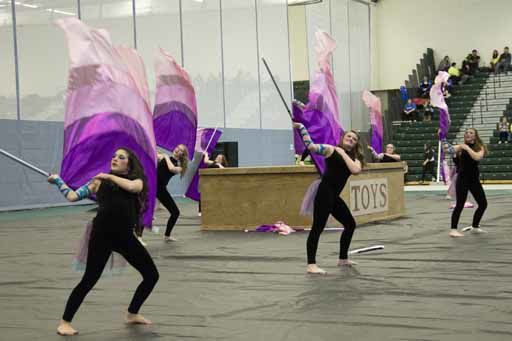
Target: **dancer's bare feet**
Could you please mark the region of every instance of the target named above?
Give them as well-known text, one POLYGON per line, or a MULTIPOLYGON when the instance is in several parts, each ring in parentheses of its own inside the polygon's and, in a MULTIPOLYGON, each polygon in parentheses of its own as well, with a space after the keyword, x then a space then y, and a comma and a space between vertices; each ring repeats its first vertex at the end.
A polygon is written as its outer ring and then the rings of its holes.
POLYGON ((153 323, 139 314, 135 314, 127 313, 125 319, 126 323, 129 324, 141 324, 148 325, 153 323))
POLYGON ((70 336, 78 334, 78 331, 73 328, 69 322, 62 320, 61 320, 58 326, 57 330, 57 334, 64 336, 70 336))
POLYGON ((464 234, 454 229, 450 231, 449 236, 452 237, 456 238, 460 237, 464 237, 464 234))
POLYGON ((167 242, 173 242, 177 241, 177 239, 171 236, 164 236, 164 241, 167 242))
POLYGON ((337 263, 338 266, 346 266, 350 267, 356 265, 357 265, 357 263, 348 259, 339 259, 337 263))
POLYGON ((313 274, 317 274, 324 275, 328 273, 324 270, 320 268, 315 264, 308 264, 307 269, 307 273, 313 274))

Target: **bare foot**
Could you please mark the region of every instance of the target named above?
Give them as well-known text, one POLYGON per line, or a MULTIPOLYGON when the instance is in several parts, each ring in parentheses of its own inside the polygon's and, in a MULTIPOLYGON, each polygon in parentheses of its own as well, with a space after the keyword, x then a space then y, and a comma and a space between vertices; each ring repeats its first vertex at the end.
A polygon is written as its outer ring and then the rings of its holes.
POLYGON ((459 238, 457 237, 462 237, 465 235, 461 233, 456 230, 451 230, 451 232, 449 234, 450 237, 459 238))
POLYGON ((324 275, 328 273, 324 270, 320 268, 315 264, 308 264, 307 269, 307 273, 313 274, 317 274, 324 275))
POLYGON ((62 320, 61 320, 57 329, 57 334, 64 336, 70 336, 78 334, 78 331, 73 328, 69 322, 62 320))
POLYGON ((167 242, 173 242, 177 241, 177 239, 171 236, 164 236, 164 241, 167 242))
POLYGON ((149 325, 153 323, 139 314, 135 314, 127 313, 125 319, 126 323, 129 324, 140 324, 149 325))
POLYGON ((357 265, 357 263, 348 259, 339 259, 337 263, 338 266, 346 266, 350 267, 354 265, 357 265))

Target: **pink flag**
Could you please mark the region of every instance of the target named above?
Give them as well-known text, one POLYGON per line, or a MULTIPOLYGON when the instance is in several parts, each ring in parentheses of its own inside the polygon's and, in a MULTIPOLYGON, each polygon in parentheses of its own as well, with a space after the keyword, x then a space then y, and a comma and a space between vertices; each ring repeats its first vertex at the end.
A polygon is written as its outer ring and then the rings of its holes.
POLYGON ((155 63, 155 69, 157 80, 156 96, 154 110, 154 126, 156 141, 157 145, 171 151, 179 144, 184 144, 188 149, 190 159, 192 157, 196 139, 197 121, 197 108, 195 91, 189 76, 187 72, 178 64, 172 56, 162 49, 161 49, 155 63))
POLYGON ((374 150, 378 153, 383 153, 383 124, 381 106, 381 102, 379 98, 367 90, 365 90, 362 95, 362 100, 364 101, 370 112, 370 122, 372 129, 372 134, 371 145, 374 150))
POLYGON ((56 24, 65 32, 69 51, 70 65, 64 124, 64 145, 61 175, 71 188, 75 189, 84 184, 100 172, 109 172, 111 158, 116 149, 124 147, 133 150, 142 164, 148 184, 148 202, 143 219, 143 224, 150 227, 152 219, 156 194, 156 149, 146 76, 142 59, 134 49, 113 46, 107 31, 89 27, 76 18, 57 19, 56 24))
MULTIPOLYGON (((343 130, 339 121, 339 102, 337 97, 335 84, 331 68, 330 61, 333 52, 336 47, 335 42, 328 33, 321 31, 316 31, 316 37, 317 43, 316 48, 318 59, 319 69, 315 74, 310 86, 309 96, 309 100, 303 111, 298 110, 294 110, 294 120, 303 124, 307 129, 314 143, 336 145, 339 143, 343 130)), ((312 154, 313 161, 321 174, 325 171, 325 161, 322 155, 312 154)))
MULTIPOLYGON (((446 102, 444 98, 443 91, 443 87, 447 85, 447 82, 450 76, 447 72, 443 71, 439 71, 435 79, 434 84, 431 88, 430 93, 430 98, 432 106, 439 108, 440 113, 439 122, 439 139, 441 140, 446 139, 450 127, 451 121, 450 116, 446 102)), ((447 165, 444 159, 444 153, 441 148, 440 162, 441 160, 440 168, 440 172, 443 177, 444 182, 448 178, 447 174, 447 165)))

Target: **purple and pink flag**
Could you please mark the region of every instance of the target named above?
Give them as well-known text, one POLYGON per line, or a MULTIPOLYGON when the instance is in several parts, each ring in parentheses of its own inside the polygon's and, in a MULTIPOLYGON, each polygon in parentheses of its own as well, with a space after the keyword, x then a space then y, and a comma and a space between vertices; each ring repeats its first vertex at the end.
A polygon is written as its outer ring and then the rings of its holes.
POLYGON ((130 48, 113 45, 107 30, 90 28, 75 17, 57 20, 57 24, 65 33, 69 50, 70 66, 65 108, 63 161, 61 167, 61 176, 71 188, 76 189, 90 180, 100 172, 109 173, 111 157, 117 149, 124 147, 133 150, 143 166, 148 185, 148 204, 144 213, 143 222, 146 227, 151 225, 155 201, 156 185, 156 148, 153 130, 153 119, 150 107, 149 94, 143 61, 136 51, 130 48))
POLYGON ((197 107, 195 91, 189 76, 187 72, 178 64, 172 56, 162 49, 161 48, 155 62, 156 82, 156 92, 154 110, 154 131, 157 145, 171 151, 179 144, 184 144, 187 148, 189 152, 189 158, 193 157, 193 152, 196 141, 197 119, 197 107))
MULTIPOLYGON (((435 107, 439 108, 440 113, 439 124, 439 140, 446 139, 450 127, 451 121, 450 116, 446 102, 443 93, 443 87, 447 85, 447 82, 450 76, 447 72, 443 71, 439 71, 435 79, 434 84, 431 88, 430 93, 430 97, 431 105, 435 107)), ((445 167, 447 171, 447 166, 444 157, 444 153, 441 148, 440 154, 441 153, 440 158, 441 162, 440 167, 440 171, 442 175, 445 182, 449 175, 445 173, 445 167)))
POLYGON ((372 130, 371 145, 376 153, 383 153, 383 129, 382 108, 380 99, 376 96, 367 90, 365 90, 362 95, 362 99, 363 101, 369 109, 370 117, 370 122, 372 130))
MULTIPOLYGON (((322 30, 315 33, 316 39, 316 49, 319 66, 319 70, 315 74, 311 83, 308 98, 308 103, 303 110, 294 107, 294 121, 304 124, 310 135, 313 142, 317 144, 328 144, 336 146, 339 143, 343 130, 339 121, 340 114, 339 109, 339 105, 334 78, 332 73, 331 64, 331 57, 336 47, 336 43, 330 35, 322 30)), ((320 174, 323 174, 325 167, 325 161, 323 156, 312 153, 312 158, 320 174)))
POLYGON ((434 84, 431 88, 430 93, 430 99, 432 106, 439 108, 440 112, 439 131, 439 137, 441 140, 447 137, 448 132, 451 122, 447 104, 444 98, 443 91, 443 86, 446 86, 448 80, 450 76, 447 72, 443 71, 439 71, 439 72, 435 79, 434 84))
POLYGON ((200 162, 196 170, 193 178, 189 186, 185 195, 189 198, 196 201, 200 201, 199 182, 199 170, 207 167, 203 160, 203 153, 207 152, 210 156, 213 151, 219 140, 222 133, 220 130, 211 128, 198 128, 197 131, 196 145, 195 148, 196 155, 201 158, 200 162))

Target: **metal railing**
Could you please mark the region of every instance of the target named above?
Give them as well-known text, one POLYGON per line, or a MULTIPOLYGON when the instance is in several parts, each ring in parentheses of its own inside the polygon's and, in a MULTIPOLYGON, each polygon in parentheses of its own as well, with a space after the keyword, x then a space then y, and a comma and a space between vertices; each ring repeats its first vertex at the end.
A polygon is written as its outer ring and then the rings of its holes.
MULTIPOLYGON (((480 123, 483 124, 483 111, 484 105, 483 100, 485 100, 485 111, 489 111, 489 103, 488 103, 490 96, 494 97, 490 99, 497 99, 497 97, 496 86, 498 82, 498 88, 502 87, 501 86, 501 73, 499 73, 493 77, 492 85, 492 89, 490 93, 488 91, 487 83, 484 87, 484 93, 480 93, 485 97, 479 99, 480 109, 480 123), (498 81, 495 80, 498 79, 498 81)), ((475 113, 471 111, 471 118, 472 126, 474 126, 475 117, 475 113)))

